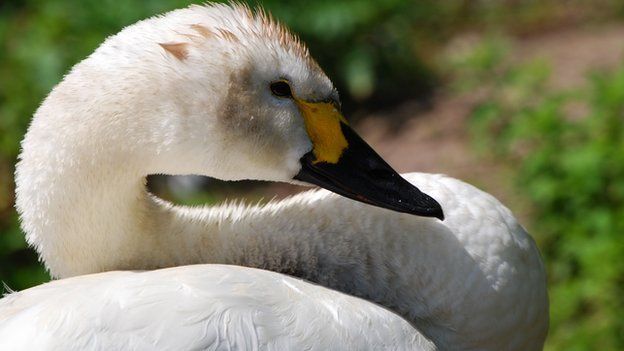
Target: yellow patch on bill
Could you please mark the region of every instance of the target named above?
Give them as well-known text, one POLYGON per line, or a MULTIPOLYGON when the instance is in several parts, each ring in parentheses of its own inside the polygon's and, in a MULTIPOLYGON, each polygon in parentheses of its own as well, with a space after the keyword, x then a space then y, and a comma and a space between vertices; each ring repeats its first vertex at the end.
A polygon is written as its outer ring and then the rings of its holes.
POLYGON ((349 146, 340 126, 341 122, 346 123, 346 121, 340 112, 332 103, 320 102, 313 103, 297 100, 297 103, 303 116, 306 129, 313 145, 313 152, 316 158, 314 163, 322 162, 333 163, 337 163, 345 149, 349 146))

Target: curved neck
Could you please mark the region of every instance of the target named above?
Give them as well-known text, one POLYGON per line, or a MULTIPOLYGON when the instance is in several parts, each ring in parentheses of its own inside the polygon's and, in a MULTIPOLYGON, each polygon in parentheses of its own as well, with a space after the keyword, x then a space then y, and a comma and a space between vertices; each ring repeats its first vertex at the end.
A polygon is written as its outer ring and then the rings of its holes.
POLYGON ((78 141, 66 135, 53 134, 41 135, 46 129, 34 124, 23 142, 24 146, 16 172, 17 191, 17 205, 28 242, 35 247, 52 275, 58 278, 118 269, 149 269, 199 263, 227 263, 263 268, 298 276, 330 286, 349 279, 339 277, 345 264, 351 265, 367 255, 357 234, 342 229, 341 218, 332 218, 335 213, 329 205, 310 204, 310 196, 295 198, 262 206, 224 206, 196 208, 175 206, 157 198, 147 192, 141 167, 134 167, 140 162, 116 155, 113 147, 95 148, 82 145, 75 147, 78 141), (83 149, 100 150, 86 154, 83 149), (336 235, 342 231, 346 235, 336 235))
POLYGON ((362 206, 324 192, 310 193, 267 205, 250 207, 226 205, 214 207, 192 208, 174 206, 147 193, 144 177, 137 168, 128 167, 132 162, 109 155, 93 153, 84 156, 70 139, 51 136, 44 138, 37 134, 40 128, 30 128, 16 173, 17 191, 17 205, 28 242, 35 247, 53 276, 62 277, 120 269, 149 269, 199 263, 223 263, 257 267, 290 274, 360 296, 374 296, 378 302, 391 286, 381 280, 397 276, 384 277, 374 267, 387 267, 383 258, 397 247, 382 248, 385 238, 364 235, 359 213, 343 213, 362 206), (37 140, 37 145, 30 145, 33 139, 37 140), (342 200, 349 204, 336 204, 342 200))
POLYGON ((485 337, 478 345, 507 342, 483 334, 482 323, 469 318, 496 302, 482 304, 483 295, 497 301, 497 294, 459 238, 444 225, 433 220, 406 216, 356 203, 325 191, 309 192, 281 201, 261 206, 224 206, 197 208, 178 207, 152 196, 146 191, 143 177, 120 163, 101 173, 90 161, 76 157, 72 164, 62 164, 55 154, 32 152, 25 146, 17 172, 17 203, 28 242, 36 247, 53 276, 60 277, 118 269, 149 269, 199 263, 221 263, 257 267, 304 278, 322 285, 376 302, 402 315, 440 346, 470 344, 477 334, 485 337), (469 286, 462 277, 471 277, 469 286))
MULTIPOLYGON (((149 269, 199 263, 223 263, 263 268, 304 278, 317 283, 395 307, 396 301, 387 298, 397 279, 406 281, 411 275, 393 274, 404 267, 415 267, 419 255, 399 256, 402 246, 389 244, 383 235, 364 234, 376 220, 378 226, 388 222, 370 217, 366 220, 360 211, 352 211, 363 206, 324 192, 309 193, 262 206, 224 206, 191 208, 175 206, 153 196, 146 191, 143 178, 124 166, 113 167, 106 173, 99 172, 97 167, 89 167, 90 162, 78 162, 69 167, 55 166, 55 156, 48 155, 46 164, 39 157, 40 153, 30 153, 26 148, 18 168, 18 205, 28 242, 34 245, 53 276, 62 277, 119 269, 149 269), (388 263, 388 257, 393 257, 392 263, 388 263)), ((399 311, 405 315, 411 313, 403 306, 399 311)))

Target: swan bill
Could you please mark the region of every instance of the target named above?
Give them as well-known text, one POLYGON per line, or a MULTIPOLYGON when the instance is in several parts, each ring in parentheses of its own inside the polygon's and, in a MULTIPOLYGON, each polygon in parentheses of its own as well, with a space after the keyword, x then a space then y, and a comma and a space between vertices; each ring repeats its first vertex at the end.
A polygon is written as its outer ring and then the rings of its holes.
POLYGON ((444 217, 440 204, 434 199, 421 191, 403 178, 393 169, 342 120, 339 120, 339 128, 344 141, 340 143, 341 151, 339 156, 334 159, 319 159, 316 147, 300 159, 301 169, 294 179, 319 186, 351 199, 390 210, 427 217, 435 217, 443 221, 444 217))

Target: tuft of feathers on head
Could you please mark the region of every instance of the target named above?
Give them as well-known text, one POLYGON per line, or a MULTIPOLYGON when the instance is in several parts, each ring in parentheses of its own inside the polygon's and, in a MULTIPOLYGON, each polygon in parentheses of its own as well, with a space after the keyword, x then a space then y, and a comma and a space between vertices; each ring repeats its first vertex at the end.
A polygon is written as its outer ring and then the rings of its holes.
POLYGON ((181 43, 158 43, 161 47, 181 61, 185 60, 188 56, 188 45, 190 44, 183 42, 179 42, 181 43))
POLYGON ((190 40, 190 43, 183 42, 159 43, 160 46, 180 60, 186 59, 188 55, 188 49, 186 44, 194 44, 199 45, 211 40, 218 40, 235 44, 244 44, 249 42, 253 39, 262 41, 275 43, 285 50, 307 61, 312 61, 308 49, 302 41, 287 28, 276 20, 272 15, 259 6, 252 9, 248 5, 236 2, 232 2, 224 4, 207 3, 202 5, 190 5, 187 10, 204 14, 210 21, 202 23, 192 23, 187 26, 191 33, 177 33, 190 40))

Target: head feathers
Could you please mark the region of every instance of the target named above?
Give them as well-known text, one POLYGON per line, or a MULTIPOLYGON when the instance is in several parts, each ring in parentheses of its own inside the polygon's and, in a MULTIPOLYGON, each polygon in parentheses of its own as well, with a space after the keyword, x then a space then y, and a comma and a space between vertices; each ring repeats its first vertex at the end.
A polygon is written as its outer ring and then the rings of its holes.
MULTIPOLYGON (((212 40, 219 40, 225 44, 230 43, 240 45, 244 45, 255 42, 271 43, 289 53, 309 62, 313 62, 307 48, 296 35, 292 34, 287 28, 278 22, 268 13, 261 8, 252 9, 244 4, 235 3, 231 4, 217 4, 193 5, 184 10, 185 14, 193 13, 189 18, 197 19, 196 23, 189 23, 187 29, 183 34, 179 29, 176 33, 181 35, 184 39, 195 45, 202 45, 212 40)), ((184 41, 177 42, 159 43, 163 48, 181 60, 185 60, 188 52, 184 41)))

